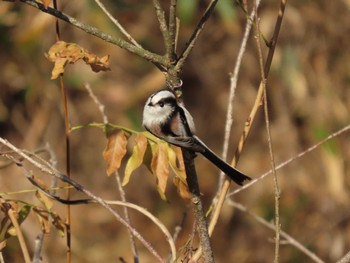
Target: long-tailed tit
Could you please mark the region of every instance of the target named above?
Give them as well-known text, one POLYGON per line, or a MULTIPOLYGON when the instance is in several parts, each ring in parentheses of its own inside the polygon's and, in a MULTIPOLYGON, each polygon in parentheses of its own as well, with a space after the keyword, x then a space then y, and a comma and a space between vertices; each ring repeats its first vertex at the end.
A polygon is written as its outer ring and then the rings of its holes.
POLYGON ((251 178, 245 175, 225 162, 204 144, 195 134, 195 127, 193 118, 181 102, 177 101, 175 94, 169 89, 164 89, 152 94, 148 99, 145 105, 143 115, 143 127, 157 137, 169 143, 200 153, 215 165, 235 182, 241 186, 245 180, 251 180, 251 178))

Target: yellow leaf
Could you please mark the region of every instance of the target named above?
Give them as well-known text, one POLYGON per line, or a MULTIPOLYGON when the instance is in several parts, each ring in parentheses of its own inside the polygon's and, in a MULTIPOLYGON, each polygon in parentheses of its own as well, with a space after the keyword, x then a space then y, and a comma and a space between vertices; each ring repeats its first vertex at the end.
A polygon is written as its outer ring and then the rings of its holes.
POLYGON ((186 173, 183 160, 181 148, 173 145, 170 147, 168 147, 169 164, 176 175, 177 176, 184 182, 186 183, 186 173))
POLYGON ((157 180, 157 189, 160 195, 163 200, 166 200, 165 192, 167 180, 169 175, 169 163, 168 157, 167 144, 163 142, 159 142, 157 145, 157 151, 154 153, 153 158, 151 164, 151 168, 154 175, 156 176, 157 180))
POLYGON ((44 208, 51 209, 53 205, 53 200, 51 199, 40 191, 36 191, 35 196, 36 194, 37 199, 46 207, 44 208))
POLYGON ((127 151, 126 149, 127 143, 127 138, 125 132, 122 130, 117 133, 113 132, 108 135, 108 139, 106 147, 103 152, 103 157, 105 160, 107 164, 107 175, 109 176, 113 173, 118 169, 120 168, 121 162, 127 151))
POLYGON ((188 200, 191 198, 191 194, 189 192, 187 183, 186 178, 186 173, 184 164, 183 159, 182 152, 181 148, 173 145, 170 147, 168 149, 169 162, 172 169, 176 175, 176 176, 173 180, 174 185, 177 187, 177 191, 181 198, 188 200))
POLYGON ((45 54, 48 60, 54 63, 54 70, 53 68, 51 79, 56 79, 59 75, 64 73, 64 69, 68 62, 72 64, 81 59, 85 60, 85 63, 91 66, 94 72, 110 70, 109 65, 109 56, 107 55, 101 58, 98 57, 94 54, 89 53, 86 49, 74 43, 68 43, 63 41, 59 41, 52 45, 47 54, 45 54))
POLYGON ((135 145, 134 145, 132 154, 128 161, 126 165, 124 178, 122 184, 124 186, 128 183, 132 172, 136 169, 142 164, 144 156, 147 146, 147 140, 145 136, 141 133, 139 133, 135 138, 135 145))

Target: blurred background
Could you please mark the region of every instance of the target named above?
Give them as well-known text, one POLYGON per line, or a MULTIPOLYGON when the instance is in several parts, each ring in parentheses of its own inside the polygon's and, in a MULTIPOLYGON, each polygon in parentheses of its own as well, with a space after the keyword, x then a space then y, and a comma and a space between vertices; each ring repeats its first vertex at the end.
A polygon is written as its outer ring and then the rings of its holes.
MULTIPOLYGON (((305 1, 297 0, 288 2, 268 82, 268 97, 271 131, 276 165, 307 149, 333 132, 349 125, 350 97, 350 25, 349 21, 350 1, 305 1)), ((0 95, 0 135, 19 147, 32 151, 48 144, 55 153, 60 171, 65 171, 65 138, 62 100, 58 80, 50 80, 52 65, 44 55, 55 42, 55 19, 22 3, 0 2, 0 95)), ((349 193, 350 157, 350 133, 345 133, 278 171, 281 193, 280 206, 281 228, 327 262, 336 261, 350 249, 349 193)), ((79 44, 98 56, 110 55, 111 71, 96 74, 82 62, 67 66, 64 77, 68 93, 70 123, 74 126, 103 121, 98 108, 83 87, 83 82, 89 82, 94 93, 105 107, 110 122, 140 131, 143 105, 149 95, 164 86, 164 77, 153 65, 136 56, 61 22, 60 27, 62 40, 79 44)), ((198 135, 217 153, 221 154, 230 81, 246 21, 244 12, 231 1, 221 0, 205 27, 183 70, 184 100, 196 123, 198 135)), ((133 262, 127 230, 105 210, 96 205, 72 207, 72 262, 117 262, 120 257, 129 262, 133 262)), ((271 262, 274 254, 273 232, 248 215, 226 206, 212 238, 213 250, 218 262, 271 262)), ((102 152, 107 141, 101 129, 91 127, 73 131, 71 135, 71 155, 72 177, 94 193, 106 199, 120 199, 115 178, 106 176, 102 152)), ((146 208, 163 222, 171 233, 187 213, 177 244, 178 248, 184 246, 192 228, 192 218, 188 204, 179 197, 173 184, 169 181, 167 191, 168 203, 161 200, 155 187, 155 177, 144 167, 137 170, 125 188, 127 200, 146 208)), ((105 1, 108 9, 138 42, 153 52, 164 54, 163 42, 151 1, 105 1)), ((228 156, 231 160, 244 125, 255 99, 260 77, 256 43, 251 34, 240 72, 234 103, 234 124, 228 156)), ((239 168, 254 179, 271 169, 263 112, 260 108, 238 165, 239 168)), ((269 221, 274 219, 274 195, 272 176, 233 197, 235 201, 242 203, 255 213, 269 221)), ((119 32, 93 1, 59 1, 59 9, 83 22, 92 25, 117 37, 119 32)), ((33 193, 4 195, 3 192, 16 192, 34 188, 17 167, 10 166, 0 170, 0 192, 5 198, 18 199, 31 203, 38 203, 33 193)), ((178 14, 181 21, 178 50, 182 49, 209 1, 184 1, 179 1, 178 14)), ((162 233, 142 215, 130 211, 132 223, 164 258, 168 252, 168 245, 162 233)), ((207 209, 216 191, 219 171, 199 156, 196 161, 204 204, 207 209)), ((44 241, 43 262, 62 262, 65 258, 65 240, 53 229, 44 241)), ((279 2, 263 1, 259 10, 264 37, 269 41, 274 28, 279 2)), ((38 219, 33 214, 22 225, 27 243, 32 250, 40 229, 38 219)), ((281 246, 280 262, 312 262, 309 258, 293 247, 287 244, 281 246)), ((22 262, 23 258, 16 238, 11 238, 3 252, 5 262, 22 262)), ((137 242, 141 262, 154 262, 154 258, 137 242)), ((65 206, 55 203, 53 210, 65 219, 65 206)), ((83 197, 74 191, 73 198, 83 197)), ((263 46, 264 56, 269 51, 263 46)))

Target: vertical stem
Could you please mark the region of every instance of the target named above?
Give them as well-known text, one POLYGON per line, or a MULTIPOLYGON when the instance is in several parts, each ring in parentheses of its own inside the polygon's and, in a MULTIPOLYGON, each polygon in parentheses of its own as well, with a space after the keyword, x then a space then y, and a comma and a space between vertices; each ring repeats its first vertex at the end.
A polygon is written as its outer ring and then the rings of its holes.
MULTIPOLYGON (((69 179, 70 177, 70 129, 68 109, 67 102, 67 98, 63 75, 61 73, 60 78, 60 83, 61 91, 64 107, 65 130, 66 155, 66 173, 69 179)), ((67 235, 66 243, 67 247, 66 262, 69 263, 71 262, 71 211, 69 203, 66 207, 67 216, 66 223, 66 237, 67 235)), ((57 42, 61 40, 59 24, 58 17, 55 24, 56 32, 56 36, 57 42)), ((66 199, 69 200, 70 198, 70 187, 67 187, 66 192, 66 199)), ((58 10, 57 0, 54 0, 53 3, 54 9, 58 10)), ((69 186, 69 184, 66 185, 69 186)))
POLYGON ((194 161, 195 154, 191 151, 182 148, 182 152, 185 166, 186 174, 186 178, 190 193, 191 193, 191 203, 194 215, 196 219, 197 225, 197 230, 198 232, 203 259, 205 263, 210 263, 214 262, 214 258, 213 253, 211 247, 207 224, 202 204, 200 197, 200 192, 195 168, 194 161))
POLYGON ((177 58, 176 57, 176 40, 177 40, 176 36, 177 32, 176 13, 177 0, 171 0, 170 6, 169 17, 169 41, 168 39, 169 44, 169 48, 168 53, 169 51, 168 57, 170 64, 175 64, 177 58))

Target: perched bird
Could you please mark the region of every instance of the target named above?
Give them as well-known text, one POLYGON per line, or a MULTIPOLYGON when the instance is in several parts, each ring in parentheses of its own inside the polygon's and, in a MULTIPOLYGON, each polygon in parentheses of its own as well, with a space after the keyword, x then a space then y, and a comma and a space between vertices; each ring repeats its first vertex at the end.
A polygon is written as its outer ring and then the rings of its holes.
POLYGON ((177 101, 176 97, 173 91, 169 89, 163 89, 151 95, 146 102, 143 113, 143 125, 145 129, 157 137, 167 142, 192 151, 201 153, 204 156, 222 171, 230 178, 239 185, 243 185, 244 180, 251 180, 251 178, 247 176, 224 161, 205 145, 195 134, 195 127, 193 119, 191 115, 181 102, 177 101))

